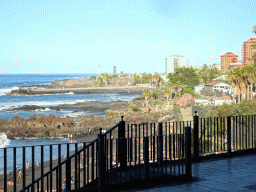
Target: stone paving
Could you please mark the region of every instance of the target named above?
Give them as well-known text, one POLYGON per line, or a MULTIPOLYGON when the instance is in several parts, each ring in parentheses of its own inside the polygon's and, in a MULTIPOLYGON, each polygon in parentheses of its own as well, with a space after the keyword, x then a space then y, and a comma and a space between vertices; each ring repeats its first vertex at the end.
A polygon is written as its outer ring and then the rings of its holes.
POLYGON ((200 161, 199 163, 192 163, 192 175, 193 179, 189 182, 185 182, 159 185, 151 188, 139 189, 132 189, 127 191, 148 192, 155 192, 170 191, 174 192, 183 191, 201 191, 205 192, 210 191, 247 191, 256 191, 256 154, 246 155, 238 156, 230 158, 223 158, 207 160, 200 161))

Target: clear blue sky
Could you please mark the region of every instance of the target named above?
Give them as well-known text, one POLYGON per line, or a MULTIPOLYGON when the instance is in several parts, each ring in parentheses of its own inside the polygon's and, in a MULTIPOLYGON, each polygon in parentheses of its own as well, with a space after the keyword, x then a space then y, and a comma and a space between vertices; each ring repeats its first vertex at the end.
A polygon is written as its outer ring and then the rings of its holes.
MULTIPOLYGON (((152 66, 154 72, 164 72, 165 56, 170 59, 169 55, 180 54, 186 56, 181 59, 181 63, 185 63, 185 59, 189 58, 191 66, 199 66, 206 64, 220 63, 220 55, 230 51, 238 55, 241 61, 241 46, 243 42, 255 37, 251 30, 256 24, 256 5, 255 0, 127 0, 0 0, 0 12, 1 58, 0 73, 89 73, 93 72, 98 73, 98 65, 104 66, 100 71, 112 73, 114 64, 117 67, 117 72, 123 71, 127 73, 138 72, 151 72, 152 66)), ((173 68, 171 59, 168 68, 173 68)))

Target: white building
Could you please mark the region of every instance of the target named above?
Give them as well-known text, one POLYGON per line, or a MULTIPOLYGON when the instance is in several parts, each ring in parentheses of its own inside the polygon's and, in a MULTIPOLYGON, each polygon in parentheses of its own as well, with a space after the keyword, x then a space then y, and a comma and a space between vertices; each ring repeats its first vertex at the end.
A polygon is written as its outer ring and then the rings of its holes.
POLYGON ((226 92, 233 93, 233 91, 232 86, 225 83, 220 83, 213 86, 213 88, 214 91, 226 92))
POLYGON ((194 91, 198 94, 200 94, 200 92, 204 87, 204 85, 199 85, 194 87, 195 90, 194 91))

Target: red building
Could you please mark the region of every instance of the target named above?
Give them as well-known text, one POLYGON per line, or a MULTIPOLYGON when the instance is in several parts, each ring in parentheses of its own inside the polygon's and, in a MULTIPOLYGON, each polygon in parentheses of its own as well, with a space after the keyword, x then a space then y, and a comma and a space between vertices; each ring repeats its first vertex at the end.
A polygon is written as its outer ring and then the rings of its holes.
POLYGON ((256 63, 253 62, 256 60, 252 61, 248 61, 248 58, 252 58, 252 56, 256 53, 256 49, 252 49, 251 46, 252 45, 255 43, 256 39, 256 38, 249 38, 249 40, 243 43, 242 46, 242 62, 243 66, 246 66, 252 64, 256 64, 256 63))
POLYGON ((236 55, 232 52, 227 52, 223 55, 219 57, 221 57, 221 71, 224 73, 228 72, 228 69, 230 65, 230 63, 237 63, 238 61, 238 55, 236 55))

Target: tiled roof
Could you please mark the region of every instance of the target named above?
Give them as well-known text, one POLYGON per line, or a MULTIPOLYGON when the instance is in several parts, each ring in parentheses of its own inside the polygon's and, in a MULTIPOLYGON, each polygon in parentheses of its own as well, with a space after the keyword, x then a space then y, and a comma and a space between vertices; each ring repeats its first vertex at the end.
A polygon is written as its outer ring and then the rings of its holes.
POLYGON ((213 86, 223 82, 219 81, 213 81, 204 85, 207 86, 213 86))
POLYGON ((218 97, 214 99, 216 100, 232 100, 230 96, 221 96, 223 97, 218 97))

